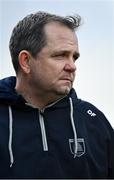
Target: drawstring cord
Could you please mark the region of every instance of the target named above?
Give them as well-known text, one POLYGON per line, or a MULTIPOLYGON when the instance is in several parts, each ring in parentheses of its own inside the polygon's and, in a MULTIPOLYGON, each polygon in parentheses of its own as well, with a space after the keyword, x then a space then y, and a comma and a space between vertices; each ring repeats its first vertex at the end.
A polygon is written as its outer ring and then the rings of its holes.
POLYGON ((8 107, 9 111, 9 145, 8 143, 10 157, 10 166, 11 168, 14 162, 14 160, 12 148, 12 135, 13 131, 12 130, 13 122, 12 111, 11 106, 8 107))
POLYGON ((77 141, 77 135, 75 126, 74 122, 73 113, 73 105, 72 98, 69 98, 70 102, 70 115, 71 123, 74 135, 74 159, 76 157, 77 153, 77 146, 78 148, 77 141))
MULTIPOLYGON (((13 128, 12 130, 13 126, 13 122, 12 111, 11 106, 8 107, 9 113, 9 144, 8 144, 10 159, 10 166, 11 168, 14 162, 13 152, 12 147, 12 140, 13 128)), ((76 157, 77 151, 77 146, 78 148, 77 143, 77 135, 75 126, 74 122, 73 113, 73 105, 72 98, 69 98, 70 104, 70 115, 71 123, 74 135, 74 159, 76 157)), ((47 147, 46 150, 47 152, 48 148, 47 145, 46 147, 47 147)))

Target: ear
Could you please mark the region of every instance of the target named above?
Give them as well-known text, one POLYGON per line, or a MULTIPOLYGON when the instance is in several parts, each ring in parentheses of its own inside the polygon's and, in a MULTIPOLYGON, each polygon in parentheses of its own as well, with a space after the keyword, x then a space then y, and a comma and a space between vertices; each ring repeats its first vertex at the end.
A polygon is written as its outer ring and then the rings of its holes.
POLYGON ((30 62, 31 56, 29 52, 25 50, 22 50, 19 54, 18 58, 19 60, 19 64, 23 72, 26 72, 24 73, 29 74, 30 70, 30 62))

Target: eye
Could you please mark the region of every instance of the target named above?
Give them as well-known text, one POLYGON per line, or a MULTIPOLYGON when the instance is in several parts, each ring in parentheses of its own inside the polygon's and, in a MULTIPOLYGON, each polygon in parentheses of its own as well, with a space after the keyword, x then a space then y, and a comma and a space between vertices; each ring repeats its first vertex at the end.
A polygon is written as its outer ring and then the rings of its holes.
POLYGON ((60 59, 66 56, 65 53, 58 53, 51 56, 58 59, 60 59))
POLYGON ((74 62, 76 62, 76 61, 79 57, 79 55, 77 54, 73 56, 74 62))

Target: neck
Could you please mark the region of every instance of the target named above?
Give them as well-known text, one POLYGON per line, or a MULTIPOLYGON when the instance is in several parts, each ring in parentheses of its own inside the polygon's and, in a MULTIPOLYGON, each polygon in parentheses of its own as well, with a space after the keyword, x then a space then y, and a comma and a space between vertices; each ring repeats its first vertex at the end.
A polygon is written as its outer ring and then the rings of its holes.
POLYGON ((28 103, 39 109, 43 109, 46 106, 64 97, 63 96, 62 94, 62 96, 53 94, 49 94, 45 92, 46 93, 39 92, 33 89, 33 87, 29 86, 27 82, 28 81, 23 82, 17 79, 16 83, 16 87, 15 88, 18 93, 21 94, 26 101, 28 103), (23 85, 24 83, 24 87, 23 85))

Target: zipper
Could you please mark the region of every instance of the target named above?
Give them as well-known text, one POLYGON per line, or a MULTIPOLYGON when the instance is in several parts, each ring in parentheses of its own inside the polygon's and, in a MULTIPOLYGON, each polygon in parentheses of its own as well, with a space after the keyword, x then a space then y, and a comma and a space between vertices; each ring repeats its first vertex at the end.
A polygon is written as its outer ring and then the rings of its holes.
POLYGON ((48 105, 41 110, 39 110, 38 108, 31 104, 27 102, 25 104, 33 108, 38 109, 39 114, 39 119, 41 131, 42 137, 43 149, 44 151, 48 151, 48 145, 47 140, 45 127, 43 115, 42 114, 44 113, 45 109, 46 109, 53 106, 54 105, 61 100, 67 96, 62 97, 61 99, 59 99, 56 101, 48 105))
POLYGON ((44 151, 48 151, 48 147, 47 140, 45 127, 44 120, 42 113, 39 111, 39 119, 41 130, 42 137, 43 149, 44 151))

